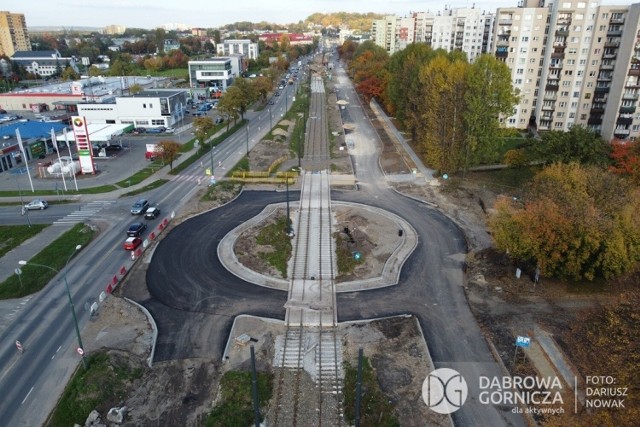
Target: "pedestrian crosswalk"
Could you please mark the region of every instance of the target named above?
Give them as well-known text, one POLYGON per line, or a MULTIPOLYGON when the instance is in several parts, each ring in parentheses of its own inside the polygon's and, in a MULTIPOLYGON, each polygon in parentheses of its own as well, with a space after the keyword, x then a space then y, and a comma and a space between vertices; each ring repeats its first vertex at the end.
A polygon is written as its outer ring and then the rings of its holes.
MULTIPOLYGON (((185 182, 191 182, 196 184, 200 184, 209 181, 210 176, 203 174, 194 174, 190 175, 184 174, 180 174, 172 178, 172 181, 185 182)), ((227 173, 225 168, 219 165, 214 171, 215 177, 218 179, 227 173)))
POLYGON ((78 210, 72 212, 59 220, 54 221, 53 225, 73 224, 82 222, 89 218, 93 216, 105 207, 117 203, 113 200, 111 201, 93 201, 81 206, 78 210))

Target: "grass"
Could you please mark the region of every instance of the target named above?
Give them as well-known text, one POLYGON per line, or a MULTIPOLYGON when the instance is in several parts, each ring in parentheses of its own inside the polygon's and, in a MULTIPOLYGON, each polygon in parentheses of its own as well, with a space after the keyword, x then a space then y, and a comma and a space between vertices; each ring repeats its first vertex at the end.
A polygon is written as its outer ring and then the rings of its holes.
POLYGON ((47 227, 47 225, 41 224, 33 224, 30 226, 27 225, 11 226, 0 225, 0 258, 10 251, 18 246, 25 241, 34 236, 47 227))
POLYGON ((22 195, 23 197, 28 198, 39 196, 64 195, 91 194, 98 194, 110 192, 119 188, 114 185, 108 184, 108 185, 79 189, 79 191, 71 190, 65 192, 64 190, 60 189, 58 191, 54 190, 35 190, 34 192, 18 191, 16 190, 0 191, 0 197, 18 197, 22 195))
MULTIPOLYGON (((220 383, 220 391, 221 395, 220 402, 209 414, 204 426, 210 427, 249 426, 254 424, 254 418, 252 398, 252 377, 250 372, 243 372, 231 371, 224 374, 220 383)), ((272 393, 273 377, 271 373, 258 372, 257 377, 258 399, 263 407, 271 398, 272 393)))
POLYGON ((158 179, 145 186, 138 189, 122 194, 121 197, 124 197, 131 196, 139 194, 158 188, 163 185, 170 181, 166 179, 158 179))
POLYGON ((152 163, 135 173, 126 179, 120 181, 115 184, 118 186, 124 188, 126 188, 132 185, 136 185, 152 175, 163 167, 164 167, 164 164, 161 164, 159 160, 154 160, 152 163))
POLYGON ((250 171, 250 168, 249 161, 248 157, 244 156, 231 170, 229 170, 226 176, 231 177, 234 171, 250 171))
MULTIPOLYGON (((353 257, 352 250, 349 243, 350 243, 345 234, 337 231, 334 235, 336 242, 336 253, 338 273, 339 276, 347 275, 352 273, 358 263, 353 257)), ((359 262, 363 262, 364 258, 361 258, 359 262)))
MULTIPOLYGON (((74 253, 75 247, 79 244, 85 246, 92 241, 95 236, 96 232, 89 227, 83 224, 77 224, 32 258, 27 262, 48 266, 56 270, 62 269, 65 265, 69 256, 74 253)), ((0 283, 0 299, 6 299, 17 298, 35 293, 47 285, 58 272, 43 267, 39 267, 32 265, 21 266, 22 273, 20 277, 14 274, 2 283, 0 283)))
MULTIPOLYGON (((362 371, 362 389, 360 411, 360 426, 395 427, 400 425, 393 412, 393 407, 380 389, 375 373, 368 358, 363 356, 362 371)), ((344 400, 344 415, 349 425, 353 425, 355 418, 355 409, 357 373, 357 366, 352 366, 348 363, 345 363, 344 400)))
POLYGON ((259 256, 279 271, 286 279, 287 275, 287 266, 292 250, 291 238, 286 233, 287 221, 287 217, 279 217, 275 224, 268 225, 261 230, 256 239, 256 242, 261 245, 271 246, 274 250, 270 252, 260 252, 259 256))
POLYGON ((66 387, 58 404, 47 423, 47 427, 62 427, 71 426, 75 424, 84 425, 87 417, 92 410, 97 409, 101 414, 105 414, 111 407, 119 405, 125 400, 127 389, 131 382, 141 378, 144 371, 140 368, 132 368, 122 361, 117 361, 106 353, 98 353, 87 357, 89 368, 85 370, 83 366, 79 368, 66 387))

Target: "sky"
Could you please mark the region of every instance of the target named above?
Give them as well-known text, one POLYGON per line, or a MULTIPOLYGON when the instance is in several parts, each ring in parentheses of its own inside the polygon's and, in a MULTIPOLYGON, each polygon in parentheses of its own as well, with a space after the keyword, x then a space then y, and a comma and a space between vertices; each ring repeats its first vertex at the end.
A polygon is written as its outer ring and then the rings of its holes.
MULTIPOLYGON (((78 0, 2 0, 0 10, 24 14, 28 27, 53 26, 75 27, 79 26, 102 27, 112 24, 138 28, 154 28, 168 24, 184 24, 191 27, 216 27, 240 21, 260 22, 265 21, 282 24, 297 22, 316 12, 326 13, 339 11, 364 13, 369 12, 382 13, 402 16, 417 11, 422 12, 443 10, 445 3, 454 8, 471 7, 475 4, 477 8, 493 12, 499 7, 509 7, 516 6, 518 0, 484 0, 480 1, 460 0, 454 3, 434 0, 419 1, 409 0, 239 0, 235 1, 223 0, 107 0, 98 1, 78 0)), ((623 4, 630 0, 622 0, 623 4)))

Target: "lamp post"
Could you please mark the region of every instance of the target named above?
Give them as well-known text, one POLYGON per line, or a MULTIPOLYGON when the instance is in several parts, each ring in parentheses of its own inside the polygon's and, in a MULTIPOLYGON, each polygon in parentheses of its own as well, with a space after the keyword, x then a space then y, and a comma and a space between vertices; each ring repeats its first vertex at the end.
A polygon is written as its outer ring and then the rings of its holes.
POLYGON ((249 125, 247 122, 246 131, 246 154, 248 158, 249 156, 249 125))
POLYGON ((18 178, 19 177, 15 176, 16 182, 18 189, 21 202, 21 204, 22 214, 26 214, 28 225, 30 227, 32 226, 29 215, 29 211, 25 206, 18 178))
POLYGON ((289 180, 288 171, 285 175, 286 185, 286 217, 287 215, 286 222, 286 233, 287 235, 291 235, 290 213, 289 194, 289 180))
POLYGON ((213 141, 211 141, 210 157, 211 165, 211 179, 212 183, 215 183, 214 165, 213 152, 213 141))
MULTIPOLYGON (((75 309, 72 299, 67 278, 67 268, 68 264, 77 251, 83 247, 81 245, 77 245, 73 253, 69 257, 65 263, 63 276, 66 290, 73 319, 75 328, 76 335, 79 347, 82 351, 81 355, 84 367, 86 370, 88 367, 87 362, 85 358, 83 350, 84 350, 82 342, 75 309)), ((30 265, 49 269, 57 273, 60 273, 60 271, 46 265, 34 263, 29 263, 21 259, 19 262, 20 265, 30 265)))

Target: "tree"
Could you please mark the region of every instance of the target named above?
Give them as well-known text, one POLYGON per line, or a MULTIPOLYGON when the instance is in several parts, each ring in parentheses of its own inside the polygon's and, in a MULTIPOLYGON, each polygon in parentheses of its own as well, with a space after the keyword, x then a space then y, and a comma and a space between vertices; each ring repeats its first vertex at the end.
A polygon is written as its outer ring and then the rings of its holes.
POLYGON ((511 83, 511 73, 506 64, 498 60, 494 56, 485 54, 477 58, 467 74, 467 81, 465 123, 468 136, 464 142, 464 165, 465 171, 472 164, 479 164, 494 158, 499 151, 502 139, 498 139, 500 128, 499 120, 500 116, 510 115, 518 100, 518 96, 511 83))
POLYGON ((273 88, 273 83, 269 77, 263 76, 259 76, 253 80, 253 84, 255 92, 259 95, 262 101, 264 102, 269 92, 273 88))
POLYGON ((540 140, 536 140, 531 148, 532 158, 546 164, 558 162, 566 163, 575 162, 585 165, 591 165, 608 166, 610 162, 610 145, 605 141, 594 131, 581 126, 573 126, 568 132, 556 131, 551 131, 543 133, 540 140))
POLYGON ((71 66, 67 66, 61 74, 60 77, 64 80, 77 80, 79 77, 78 73, 75 72, 71 66))
POLYGON ((544 275, 575 280, 614 277, 636 268, 640 259, 640 224, 636 219, 640 204, 640 190, 619 177, 595 166, 583 166, 577 163, 565 164, 557 163, 546 168, 535 177, 524 203, 505 198, 498 201, 488 223, 498 249, 506 251, 516 260, 538 266, 544 275))
MULTIPOLYGON (((229 128, 231 119, 233 119, 234 125, 238 117, 239 105, 236 98, 232 96, 229 96, 229 89, 226 94, 219 100, 218 107, 218 111, 223 114, 227 117, 227 131, 229 128)), ((233 90, 232 93, 233 96, 233 90)))
POLYGON ((193 124, 194 132, 197 138, 200 142, 200 145, 203 146, 206 144, 206 139, 209 134, 215 127, 215 125, 212 119, 208 117, 198 117, 193 120, 193 124))
POLYGON ((173 170, 173 162, 178 158, 180 151, 181 145, 174 141, 170 140, 166 140, 159 143, 156 150, 162 158, 165 163, 169 163, 170 167, 170 170, 173 170))
POLYGON ((137 94, 143 91, 144 90, 142 86, 141 85, 136 83, 137 84, 132 84, 129 88, 129 92, 133 95, 137 94))
POLYGON ((640 185, 640 144, 637 140, 627 141, 622 141, 616 140, 611 143, 611 150, 610 154, 613 164, 610 168, 611 171, 622 176, 629 177, 636 185, 640 185))

